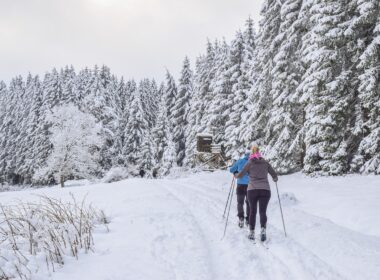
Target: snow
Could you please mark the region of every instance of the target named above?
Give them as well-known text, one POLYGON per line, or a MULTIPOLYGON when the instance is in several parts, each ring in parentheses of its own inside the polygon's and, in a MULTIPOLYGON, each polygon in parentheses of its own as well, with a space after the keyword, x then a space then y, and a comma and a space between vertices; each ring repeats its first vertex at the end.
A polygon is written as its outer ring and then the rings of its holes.
POLYGON ((259 244, 253 244, 247 239, 248 231, 237 227, 235 195, 233 202, 226 237, 222 239, 224 224, 222 216, 231 181, 231 175, 224 171, 191 174, 173 179, 150 179, 134 178, 112 183, 86 184, 82 182, 68 183, 66 189, 57 187, 0 193, 0 205, 13 204, 16 200, 34 201, 40 193, 69 201, 71 192, 79 199, 87 195, 87 200, 106 212, 110 219, 109 233, 100 230, 94 234, 95 252, 81 255, 78 260, 67 258, 64 266, 51 275, 37 273, 34 279, 74 280, 93 279, 121 279, 179 279, 376 279, 380 278, 380 206, 380 177, 353 175, 338 177, 307 177, 301 174, 281 176, 278 183, 281 196, 288 238, 284 237, 275 186, 271 181, 272 196, 268 210, 268 250, 259 244))
POLYGON ((213 135, 208 133, 197 133, 197 137, 213 137, 213 135))

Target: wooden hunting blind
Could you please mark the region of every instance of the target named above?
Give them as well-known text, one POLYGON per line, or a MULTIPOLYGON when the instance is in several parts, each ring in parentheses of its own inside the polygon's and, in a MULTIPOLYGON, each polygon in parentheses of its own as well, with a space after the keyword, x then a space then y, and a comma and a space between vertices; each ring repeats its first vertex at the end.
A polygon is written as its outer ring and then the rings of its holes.
POLYGON ((197 152, 200 152, 211 153, 211 149, 213 140, 213 136, 210 134, 198 134, 197 137, 197 152))
POLYGON ((212 134, 205 133, 197 134, 197 144, 196 148, 197 150, 195 154, 195 164, 202 167, 206 170, 214 170, 223 168, 227 166, 225 158, 223 154, 223 148, 221 144, 214 143, 214 138, 212 134))

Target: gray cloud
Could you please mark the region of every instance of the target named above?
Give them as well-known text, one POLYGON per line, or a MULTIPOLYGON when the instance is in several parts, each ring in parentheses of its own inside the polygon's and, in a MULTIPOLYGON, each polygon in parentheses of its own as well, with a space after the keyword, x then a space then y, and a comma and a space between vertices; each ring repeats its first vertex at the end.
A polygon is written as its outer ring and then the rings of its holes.
POLYGON ((257 23, 262 0, 66 0, 1 0, 0 13, 0 79, 8 81, 17 74, 25 75, 29 73, 43 75, 45 71, 71 64, 78 70, 86 66, 91 67, 95 64, 107 64, 116 75, 130 78, 154 77, 162 80, 166 68, 178 76, 184 56, 188 55, 194 64, 195 57, 205 51, 206 39, 223 38, 232 39, 236 30, 243 27, 246 18, 250 15, 257 23))

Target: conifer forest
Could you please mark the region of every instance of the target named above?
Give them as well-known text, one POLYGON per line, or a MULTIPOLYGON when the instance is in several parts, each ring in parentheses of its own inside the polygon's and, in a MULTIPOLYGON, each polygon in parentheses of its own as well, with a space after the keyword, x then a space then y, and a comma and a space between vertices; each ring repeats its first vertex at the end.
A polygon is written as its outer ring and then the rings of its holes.
POLYGON ((174 168, 195 168, 194 155, 196 151, 196 137, 198 133, 212 133, 216 143, 222 144, 226 157, 236 159, 251 143, 257 143, 268 160, 279 173, 286 174, 300 171, 313 175, 338 175, 350 173, 380 174, 380 0, 265 0, 262 11, 262 18, 256 28, 255 19, 242 20, 242 30, 237 30, 232 42, 221 38, 207 41, 204 52, 193 62, 184 55, 181 72, 174 75, 168 70, 164 81, 150 79, 134 80, 113 75, 111 69, 104 65, 79 70, 69 66, 59 69, 52 69, 43 76, 16 76, 8 83, 0 82, 0 181, 12 184, 47 184, 57 180, 54 175, 60 167, 56 163, 62 155, 62 149, 70 150, 76 157, 70 172, 63 175, 70 178, 100 177, 113 168, 123 167, 130 172, 143 169, 148 176, 164 176, 174 168), (84 129, 72 129, 77 124, 84 129), (66 118, 63 123, 57 116, 66 118))

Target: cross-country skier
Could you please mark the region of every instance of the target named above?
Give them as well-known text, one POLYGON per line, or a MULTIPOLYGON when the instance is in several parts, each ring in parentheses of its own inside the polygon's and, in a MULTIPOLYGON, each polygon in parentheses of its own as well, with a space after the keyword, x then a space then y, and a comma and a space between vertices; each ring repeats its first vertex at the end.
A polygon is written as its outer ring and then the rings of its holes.
MULTIPOLYGON (((249 222, 249 205, 247 197, 247 191, 249 179, 248 175, 247 173, 237 180, 237 186, 236 190, 237 198, 237 208, 239 221, 238 224, 241 229, 244 225, 244 202, 246 205, 246 223, 248 226, 249 222)), ((248 147, 246 151, 244 153, 243 157, 236 161, 232 167, 230 168, 230 172, 234 174, 238 174, 243 168, 248 161, 250 153, 250 148, 248 147)))
POLYGON ((278 179, 276 172, 269 163, 262 156, 257 145, 252 145, 252 153, 249 158, 248 162, 240 172, 234 176, 237 178, 242 178, 248 171, 249 177, 249 182, 247 194, 250 207, 249 221, 250 231, 248 238, 254 240, 255 238, 255 229, 257 209, 257 203, 259 204, 259 208, 261 231, 261 241, 266 241, 266 230, 267 218, 266 211, 271 195, 270 186, 268 180, 268 172, 276 183, 278 179))

